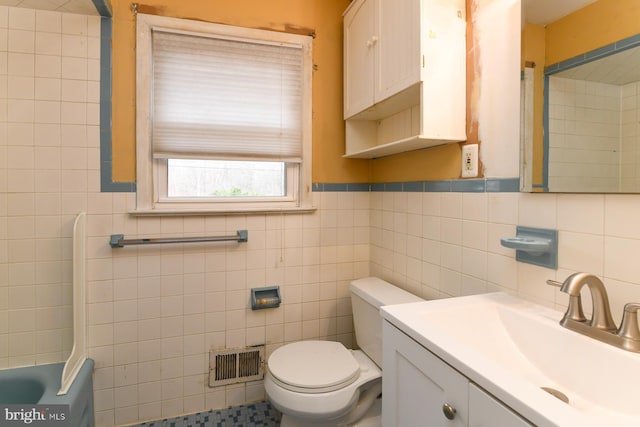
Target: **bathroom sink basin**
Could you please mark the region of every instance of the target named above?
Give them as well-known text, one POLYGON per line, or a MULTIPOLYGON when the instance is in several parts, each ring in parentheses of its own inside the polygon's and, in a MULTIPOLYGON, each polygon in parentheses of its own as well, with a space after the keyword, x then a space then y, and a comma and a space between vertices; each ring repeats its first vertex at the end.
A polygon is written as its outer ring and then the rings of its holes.
POLYGON ((381 312, 383 317, 537 426, 621 426, 640 425, 640 407, 637 400, 637 388, 640 383, 640 354, 622 350, 561 327, 558 322, 564 314, 503 293, 488 294, 382 307, 381 312))
POLYGON ((34 379, 26 378, 11 378, 0 380, 0 404, 37 404, 44 393, 45 387, 43 383, 34 379))

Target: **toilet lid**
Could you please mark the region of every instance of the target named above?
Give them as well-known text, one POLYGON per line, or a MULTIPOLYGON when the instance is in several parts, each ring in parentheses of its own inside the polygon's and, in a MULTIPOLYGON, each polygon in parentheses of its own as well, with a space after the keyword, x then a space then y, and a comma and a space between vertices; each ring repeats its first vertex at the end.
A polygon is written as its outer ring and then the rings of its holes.
POLYGON ((359 375, 359 365, 351 353, 340 342, 324 341, 302 341, 283 346, 275 350, 269 358, 268 367, 271 375, 281 382, 284 386, 288 385, 296 389, 302 389, 308 392, 328 391, 340 388, 355 381, 359 375))

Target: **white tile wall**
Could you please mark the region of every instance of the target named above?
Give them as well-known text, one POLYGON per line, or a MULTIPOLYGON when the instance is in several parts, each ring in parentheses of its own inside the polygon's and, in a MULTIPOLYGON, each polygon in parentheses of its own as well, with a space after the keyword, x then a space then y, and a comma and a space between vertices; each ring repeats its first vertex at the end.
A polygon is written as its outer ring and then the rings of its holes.
MULTIPOLYGON (((384 278, 428 299, 463 295, 493 291, 505 291, 560 310, 566 307, 566 296, 556 289, 545 284, 546 279, 563 280, 572 272, 583 271, 593 273, 603 278, 609 291, 614 318, 620 319, 624 303, 640 299, 640 268, 633 258, 640 249, 640 226, 636 220, 640 204, 640 195, 481 193, 408 193, 413 205, 422 205, 422 212, 413 223, 422 225, 422 236, 416 235, 421 227, 412 230, 379 221, 381 217, 402 215, 408 211, 401 206, 384 203, 391 196, 383 193, 371 193, 371 273, 384 278), (559 230, 559 269, 553 270, 516 262, 514 250, 499 246, 500 237, 514 236, 516 225, 550 228, 559 230), (422 251, 406 251, 381 236, 394 235, 396 241, 416 237, 422 242, 413 244, 422 251), (410 275, 406 266, 410 263, 416 264, 410 275)), ((589 308, 589 296, 584 292, 585 307, 589 308)))
POLYGON ((0 188, 1 192, 0 229, 0 293, 3 302, 0 306, 0 367, 57 362, 65 359, 71 348, 71 228, 75 214, 81 209, 86 209, 86 204, 67 205, 65 201, 87 196, 64 184, 66 169, 79 169, 83 171, 82 182, 87 182, 87 158, 89 150, 97 151, 98 128, 87 123, 98 123, 97 100, 89 101, 83 93, 89 82, 99 84, 99 75, 89 73, 89 60, 99 61, 99 17, 69 16, 60 13, 0 7, 0 138, 0 188), (61 67, 66 62, 77 63, 85 72, 66 75, 61 67), (76 124, 79 129, 74 138, 64 138, 76 124), (72 102, 75 117, 71 118, 64 114, 72 102))
POLYGON ((637 189, 636 166, 639 157, 634 143, 637 139, 636 100, 635 82, 626 88, 616 85, 585 81, 580 81, 554 76, 549 77, 549 186, 552 191, 574 191, 583 187, 586 183, 595 191, 631 191, 637 189))
POLYGON ((71 225, 77 212, 88 211, 88 353, 95 361, 95 404, 97 425, 114 425, 244 403, 265 397, 261 382, 208 389, 207 384, 208 350, 267 343, 267 354, 283 343, 303 339, 332 339, 352 347, 352 322, 348 286, 349 280, 369 274, 369 195, 365 193, 315 193, 316 213, 307 215, 162 218, 132 218, 127 213, 134 201, 133 194, 99 193, 99 17, 0 7, 0 67, 0 368, 63 361, 71 348, 71 246, 71 225), (199 244, 112 250, 108 245, 109 235, 122 232, 126 237, 225 234, 248 228, 249 243, 238 245, 199 244), (280 284, 284 302, 279 309, 252 312, 249 307, 250 287, 280 284))
POLYGON ((640 94, 640 85, 636 82, 622 86, 622 100, 621 104, 622 114, 621 125, 622 151, 623 155, 621 160, 622 164, 622 176, 621 185, 623 191, 640 191, 640 151, 638 148, 640 144, 640 126, 639 122, 640 114, 640 102, 638 101, 640 94))
POLYGON ((134 202, 133 195, 89 194, 90 199, 103 199, 94 203, 98 211, 90 212, 89 235, 91 257, 89 261, 89 335, 91 356, 96 360, 95 388, 97 417, 101 425, 120 424, 243 403, 265 397, 261 382, 210 389, 207 385, 208 350, 267 343, 267 354, 283 343, 303 339, 336 339, 352 347, 352 323, 348 286, 350 279, 368 275, 369 216, 369 195, 365 193, 315 193, 315 204, 321 208, 311 215, 159 218, 131 218, 125 214, 128 205, 134 202), (115 226, 131 235, 194 235, 232 233, 241 227, 249 230, 249 242, 245 244, 215 245, 183 245, 105 250, 109 235, 116 231, 115 226), (250 287, 281 285, 283 303, 280 308, 254 312, 250 310, 250 287))

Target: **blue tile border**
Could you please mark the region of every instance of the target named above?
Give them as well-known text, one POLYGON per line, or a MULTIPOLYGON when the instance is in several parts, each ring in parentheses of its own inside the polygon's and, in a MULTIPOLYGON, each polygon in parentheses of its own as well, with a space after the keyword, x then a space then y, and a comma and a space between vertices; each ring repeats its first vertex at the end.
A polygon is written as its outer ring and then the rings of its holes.
POLYGON ((548 66, 544 68, 544 75, 550 75, 602 58, 631 48, 640 46, 640 35, 636 35, 629 37, 582 54, 548 66))
MULTIPOLYGON (((348 185, 346 184, 341 184, 327 183, 325 184, 317 184, 322 186, 322 191, 343 192, 347 191, 348 185)), ((314 191, 318 191, 316 190, 314 189, 314 191)))
POLYGON ((374 192, 384 192, 385 190, 385 184, 381 183, 373 183, 375 184, 371 184, 371 191, 374 192))
POLYGON ((429 181, 425 182, 425 192, 452 192, 452 180, 445 180, 443 181, 429 181))
POLYGON ((469 179, 467 180, 456 180, 452 181, 451 191, 455 192, 485 192, 486 190, 485 179, 469 179))
POLYGON ((616 47, 620 50, 640 45, 640 34, 638 34, 625 39, 623 39, 615 43, 616 47))
POLYGON ((359 192, 366 192, 370 191, 370 184, 360 184, 356 183, 354 184, 348 184, 348 190, 346 191, 359 192))
POLYGON ((496 179, 487 179, 485 192, 520 192, 520 178, 503 178, 499 179, 495 178, 496 179))
POLYGON ((111 12, 107 0, 93 0, 95 6, 101 16, 100 57, 100 176, 101 192, 136 192, 136 182, 113 182, 112 177, 112 103, 111 99, 112 91, 112 51, 111 47, 112 37, 112 23, 111 12))
POLYGON ((385 183, 385 192, 402 192, 404 191, 402 182, 394 182, 392 183, 385 183))
POLYGON ((105 17, 112 17, 112 13, 110 5, 108 0, 92 0, 93 3, 100 16, 105 17))
POLYGON ((312 191, 317 192, 520 192, 520 178, 481 178, 479 179, 451 180, 429 181, 419 181, 384 183, 373 183, 369 184, 361 183, 314 183, 312 187, 312 191))
POLYGON ((317 192, 367 192, 371 191, 370 184, 366 183, 314 183, 312 186, 312 191, 317 192))
POLYGON ((418 182, 407 182, 402 184, 403 186, 403 191, 408 192, 423 192, 424 190, 424 184, 423 180, 418 182))

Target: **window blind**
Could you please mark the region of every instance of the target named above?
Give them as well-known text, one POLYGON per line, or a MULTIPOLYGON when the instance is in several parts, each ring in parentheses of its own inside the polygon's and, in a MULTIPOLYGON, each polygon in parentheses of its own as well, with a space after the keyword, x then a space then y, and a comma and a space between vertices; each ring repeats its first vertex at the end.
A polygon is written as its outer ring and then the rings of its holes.
POLYGON ((154 158, 222 158, 248 160, 275 160, 301 163, 302 143, 302 48, 297 46, 203 36, 154 30, 152 34, 153 63, 152 140, 154 158))

